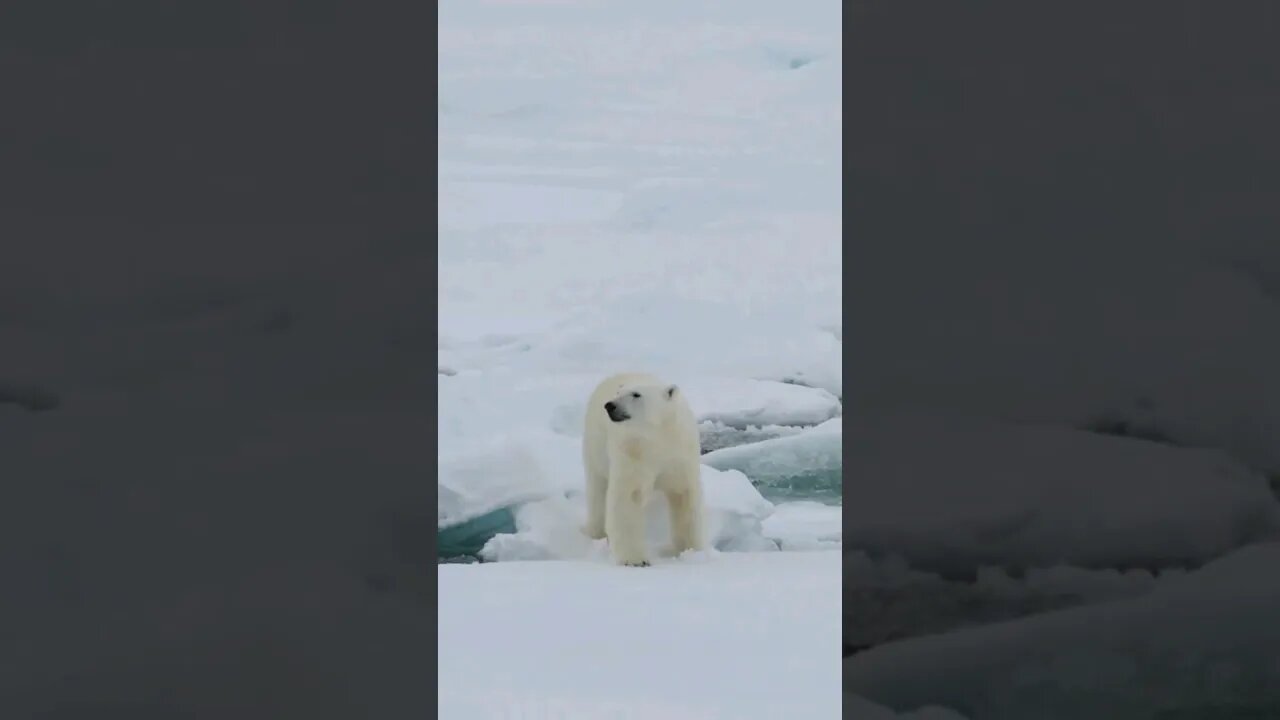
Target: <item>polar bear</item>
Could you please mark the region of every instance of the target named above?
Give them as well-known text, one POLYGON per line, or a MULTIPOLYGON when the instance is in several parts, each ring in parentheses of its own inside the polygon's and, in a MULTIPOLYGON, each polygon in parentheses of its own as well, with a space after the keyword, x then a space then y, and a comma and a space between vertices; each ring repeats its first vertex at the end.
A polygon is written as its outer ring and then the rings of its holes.
POLYGON ((679 388, 648 374, 626 373, 605 378, 591 394, 586 411, 583 446, 588 511, 584 534, 596 539, 607 537, 614 560, 622 565, 647 566, 645 507, 656 489, 666 495, 670 510, 672 539, 671 554, 703 549, 703 494, 700 475, 700 441, 695 417, 679 388))

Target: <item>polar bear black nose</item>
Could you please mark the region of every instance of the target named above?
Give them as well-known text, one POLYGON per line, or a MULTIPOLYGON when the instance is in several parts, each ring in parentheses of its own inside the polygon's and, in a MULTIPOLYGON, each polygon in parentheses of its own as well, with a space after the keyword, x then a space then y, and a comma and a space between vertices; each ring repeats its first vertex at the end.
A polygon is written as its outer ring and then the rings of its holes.
POLYGON ((617 405, 611 401, 605 403, 604 407, 607 412, 612 413, 617 405))

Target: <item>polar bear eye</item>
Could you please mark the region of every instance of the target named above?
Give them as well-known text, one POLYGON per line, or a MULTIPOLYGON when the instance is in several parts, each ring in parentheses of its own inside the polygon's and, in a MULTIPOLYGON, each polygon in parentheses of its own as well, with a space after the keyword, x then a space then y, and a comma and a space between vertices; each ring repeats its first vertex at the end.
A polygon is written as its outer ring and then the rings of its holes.
POLYGON ((640 393, 636 392, 632 392, 632 397, 638 399, 641 397, 640 393))

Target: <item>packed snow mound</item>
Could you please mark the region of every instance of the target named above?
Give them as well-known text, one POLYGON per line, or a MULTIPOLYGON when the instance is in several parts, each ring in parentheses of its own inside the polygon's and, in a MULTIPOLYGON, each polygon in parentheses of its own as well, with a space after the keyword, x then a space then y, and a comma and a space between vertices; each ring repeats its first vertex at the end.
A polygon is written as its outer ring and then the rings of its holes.
POLYGON ((841 547, 842 533, 842 510, 840 506, 811 501, 793 501, 775 504, 774 512, 763 521, 763 533, 765 537, 777 543, 779 548, 784 551, 799 550, 834 549, 841 547))
POLYGON ((772 498, 796 495, 812 498, 820 496, 839 499, 843 494, 842 419, 835 418, 797 434, 713 451, 702 456, 704 464, 720 469, 736 469, 747 475, 756 486, 772 498))
POLYGON ((576 442, 581 437, 586 400, 594 387, 603 377, 581 374, 526 375, 497 369, 480 372, 465 372, 449 377, 438 377, 439 452, 443 455, 456 453, 482 439, 509 432, 540 433, 551 432, 576 442))
POLYGON ((438 460, 438 527, 444 528, 459 524, 494 510, 526 502, 557 496, 582 487, 582 474, 578 441, 546 432, 512 436, 500 436, 470 451, 447 455, 442 453, 438 460))
POLYGON ((1045 566, 1062 563, 1090 567, 1146 567, 1182 563, 1197 564, 1253 540, 1274 536, 1280 526, 1280 507, 1265 478, 1216 451, 1186 449, 1047 426, 1020 426, 991 421, 904 413, 858 414, 851 419, 851 500, 845 508, 846 542, 853 548, 904 557, 912 566, 941 572, 970 573, 980 565, 1045 566))
MULTIPOLYGON (((480 551, 481 558, 491 561, 570 559, 588 559, 608 561, 607 540, 591 540, 580 531, 586 520, 585 497, 580 490, 569 495, 551 498, 521 506, 515 512, 516 532, 499 534, 490 539, 480 551)), ((774 505, 761 496, 742 473, 734 471, 723 472, 703 466, 701 470, 705 496, 706 532, 712 548, 725 551, 778 550, 778 542, 765 537, 762 522, 774 512, 774 505)), ((669 512, 665 498, 661 493, 656 493, 646 512, 646 532, 651 550, 655 555, 670 542, 669 512)))
POLYGON ((494 563, 438 566, 439 716, 451 718, 492 717, 638 718, 763 720, 840 717, 842 699, 839 664, 840 558, 837 552, 804 553, 728 553, 683 557, 640 569, 589 562, 494 563))
POLYGON ((933 703, 955 708, 968 716, 1000 720, 1097 718, 1101 720, 1146 717, 1234 717, 1273 717, 1280 709, 1280 624, 1275 621, 1280 603, 1280 542, 1246 546, 1185 576, 1159 583, 1150 593, 1135 598, 1058 611, 1012 621, 887 644, 844 659, 844 688, 890 707, 907 708, 933 703))

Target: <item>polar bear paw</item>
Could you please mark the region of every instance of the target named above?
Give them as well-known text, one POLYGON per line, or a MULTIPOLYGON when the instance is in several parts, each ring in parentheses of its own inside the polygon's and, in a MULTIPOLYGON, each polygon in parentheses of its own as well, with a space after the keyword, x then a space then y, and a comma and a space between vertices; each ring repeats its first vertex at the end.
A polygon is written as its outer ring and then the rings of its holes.
POLYGON ((641 549, 625 548, 620 551, 617 549, 614 550, 614 558, 616 563, 621 566, 638 567, 647 567, 651 565, 645 552, 641 549))

